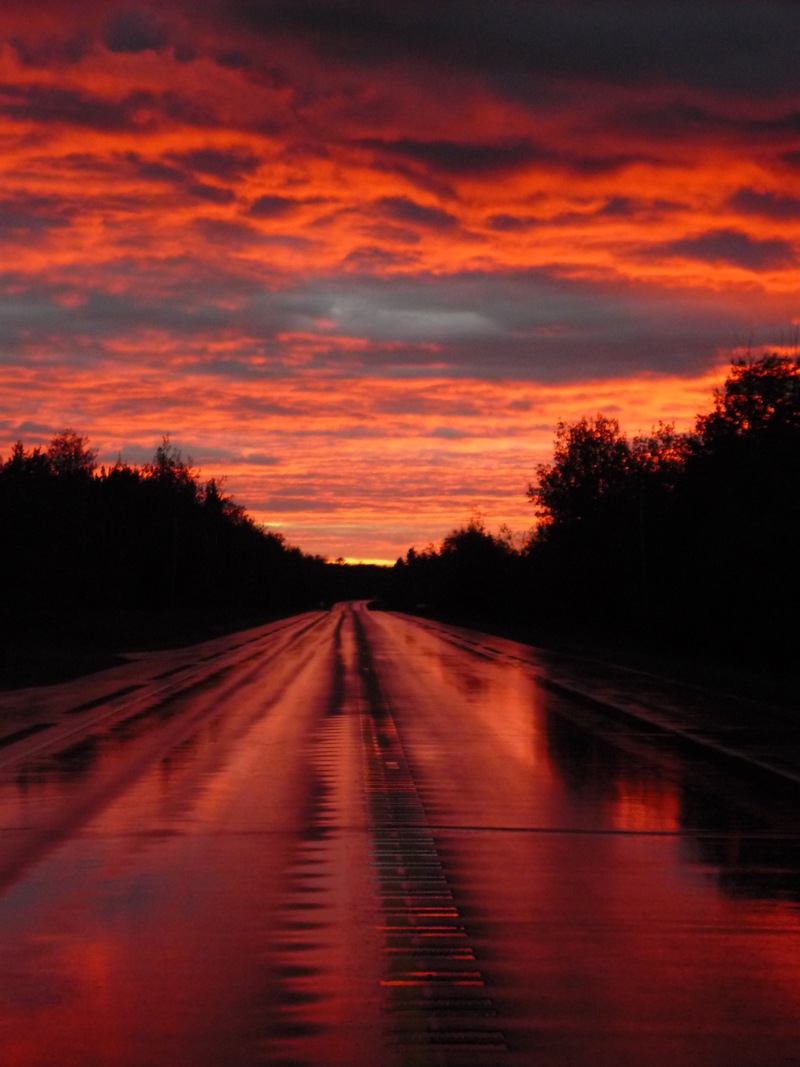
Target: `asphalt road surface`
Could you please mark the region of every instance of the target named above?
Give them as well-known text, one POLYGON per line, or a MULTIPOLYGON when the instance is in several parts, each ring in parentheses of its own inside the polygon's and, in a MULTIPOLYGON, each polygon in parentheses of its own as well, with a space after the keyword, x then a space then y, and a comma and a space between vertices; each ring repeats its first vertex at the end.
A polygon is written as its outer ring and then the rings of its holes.
MULTIPOLYGON (((688 718, 677 693, 630 675, 624 700, 597 668, 571 664, 518 644, 354 605, 306 615, 186 650, 155 654, 69 685, 4 695, 0 701, 0 1063, 5 1067, 162 1067, 472 1065, 571 1067, 764 1067, 800 1063, 800 822, 792 781, 772 782, 636 711, 637 702, 688 718)), ((738 730, 736 716, 717 703, 719 729, 738 730)))

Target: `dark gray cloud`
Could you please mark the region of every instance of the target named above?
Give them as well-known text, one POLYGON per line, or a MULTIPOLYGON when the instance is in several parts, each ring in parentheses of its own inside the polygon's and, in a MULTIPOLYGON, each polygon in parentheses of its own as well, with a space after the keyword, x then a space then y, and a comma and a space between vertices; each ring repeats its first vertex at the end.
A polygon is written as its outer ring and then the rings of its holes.
POLYGON ((144 91, 131 94, 118 101, 106 99, 75 89, 69 89, 46 85, 21 85, 5 84, 0 87, 0 112, 13 119, 38 123, 68 125, 115 131, 136 126, 136 116, 156 103, 153 93, 144 91))
POLYGON ((387 269, 413 267, 417 262, 417 258, 413 253, 389 250, 375 245, 362 245, 352 250, 342 261, 341 267, 347 271, 361 272, 380 271, 387 269))
POLYGON ((625 196, 614 196, 609 199, 597 213, 598 216, 618 218, 616 217, 629 218, 634 217, 641 210, 641 205, 633 198, 625 196))
POLYGON ((405 197, 396 196, 382 198, 374 202, 374 206, 380 214, 394 221, 434 230, 451 230, 457 228, 459 224, 457 218, 448 212, 435 206, 423 205, 405 197))
POLYGON ((769 239, 756 239, 741 231, 733 229, 715 229, 693 237, 684 238, 658 246, 651 251, 655 253, 689 258, 713 264, 726 263, 752 271, 786 269, 796 265, 797 259, 793 246, 787 241, 779 238, 769 239))
POLYGON ((197 218, 192 221, 192 227, 210 243, 225 247, 233 251, 238 247, 255 245, 261 243, 262 237, 259 231, 246 223, 227 219, 209 218, 197 218))
MULTIPOLYGON (((252 452, 244 454, 236 450, 200 444, 181 444, 181 451, 185 454, 191 455, 193 464, 203 467, 213 464, 239 464, 263 467, 274 467, 279 466, 284 462, 280 457, 262 452, 252 452)), ((225 479, 220 487, 226 492, 225 479)))
POLYGON ((282 462, 280 457, 260 452, 252 452, 245 455, 239 455, 235 457, 235 461, 242 464, 260 466, 279 466, 282 462))
POLYGON ((451 440, 456 440, 469 439, 471 435, 470 433, 446 426, 440 426, 431 431, 430 436, 438 439, 451 440))
POLYGON ((205 183, 191 183, 186 186, 186 191, 188 195, 205 202, 217 204, 229 204, 235 201, 236 197, 235 193, 230 189, 205 183))
POLYGON ((376 240, 397 245, 420 245, 424 237, 418 229, 414 229, 409 226, 398 225, 392 222, 379 221, 381 222, 365 224, 359 227, 361 233, 376 240))
POLYGON ((490 228, 502 233, 511 233, 524 232, 542 224, 541 220, 534 216, 518 216, 505 213, 499 213, 491 216, 486 220, 487 224, 490 228))
POLYGON ((472 175, 476 176, 508 173, 522 169, 531 164, 551 161, 554 155, 544 147, 526 139, 521 139, 493 144, 464 142, 445 140, 422 141, 408 138, 386 140, 374 139, 361 139, 359 145, 373 150, 379 155, 403 158, 451 175, 472 175))
POLYGON ((261 159, 249 149, 243 146, 235 147, 223 149, 209 147, 178 153, 170 153, 166 158, 183 168, 209 177, 230 181, 240 179, 257 171, 261 165, 261 159))
POLYGON ((257 383, 272 375, 272 369, 266 366, 263 362, 256 365, 247 357, 210 358, 205 354, 201 354, 193 359, 187 359, 183 366, 186 372, 195 375, 213 378, 227 382, 244 382, 257 383))
POLYGON ((89 52, 92 46, 92 36, 84 30, 77 30, 63 36, 51 35, 36 39, 12 38, 10 43, 21 63, 25 66, 33 68, 51 68, 55 66, 72 66, 80 62, 89 52))
POLYGON ((295 198, 276 195, 264 195, 252 202, 247 213, 256 218, 272 219, 283 218, 296 212, 304 201, 295 198))
MULTIPOLYGON (((116 157, 116 166, 119 174, 133 176, 145 182, 172 186, 184 196, 215 204, 230 204, 236 199, 236 194, 228 187, 195 180, 195 175, 179 166, 158 160, 143 159, 138 153, 129 152, 120 157, 116 157)), ((113 173, 115 164, 104 161, 100 164, 109 172, 113 173)), ((93 162, 89 160, 85 164, 89 170, 93 169, 93 162)), ((82 165, 79 159, 77 166, 82 165)))
MULTIPOLYGON (((583 282, 557 276, 543 269, 493 274, 477 272, 435 276, 381 278, 352 274, 344 278, 310 279, 305 289, 290 289, 254 300, 248 313, 252 315, 263 299, 271 314, 300 332, 311 330, 320 319, 335 324, 333 335, 365 338, 371 345, 364 369, 366 373, 468 376, 553 380, 670 371, 678 373, 705 371, 721 346, 733 344, 751 331, 752 307, 742 309, 738 318, 721 296, 691 292, 663 294, 643 287, 635 289, 583 282)), ((788 324, 774 319, 765 329, 773 328, 776 336, 788 324)), ((328 358, 334 363, 342 357, 333 350, 328 358)))
POLYGON ((800 198, 791 196, 783 196, 770 192, 761 192, 748 188, 742 188, 729 199, 728 203, 731 208, 742 213, 780 221, 800 220, 800 198))
POLYGON ((611 218, 658 218, 677 211, 685 210, 685 206, 673 201, 668 201, 661 199, 649 200, 627 196, 611 196, 602 206, 590 210, 563 212, 553 216, 543 217, 532 215, 514 215, 507 213, 493 214, 485 220, 488 227, 499 233, 522 233, 542 226, 559 227, 590 223, 592 220, 611 218))
POLYGON ((769 133, 781 133, 796 134, 800 133, 800 110, 794 109, 774 117, 751 120, 745 125, 745 129, 751 132, 758 133, 764 132, 769 133))
POLYGON ((159 160, 150 160, 142 158, 138 153, 128 152, 124 157, 126 168, 140 179, 149 182, 164 183, 178 185, 183 185, 187 180, 187 175, 182 169, 159 160))
POLYGON ((226 16, 249 31, 270 37, 287 36, 305 41, 325 58, 368 66, 416 57, 436 66, 478 72, 520 96, 532 93, 538 81, 555 77, 630 86, 681 85, 754 95, 796 91, 800 85, 800 70, 796 61, 797 5, 779 0, 746 3, 741 0, 664 0, 657 4, 644 4, 637 0, 613 0, 602 4, 588 0, 539 0, 536 4, 509 0, 437 0, 407 0, 402 4, 387 0, 243 0, 234 6, 220 5, 226 16))
POLYGON ((229 410, 235 415, 249 418, 254 416, 262 419, 274 416, 279 417, 287 416, 301 420, 307 412, 306 408, 301 405, 293 405, 277 402, 262 394, 232 396, 229 402, 229 410))
POLYGON ((566 152, 529 141, 493 144, 449 141, 445 140, 423 141, 406 138, 391 140, 371 138, 359 140, 358 145, 372 150, 379 159, 398 160, 418 165, 424 170, 453 177, 473 177, 509 173, 536 164, 562 169, 586 176, 599 175, 615 172, 635 162, 655 162, 650 156, 618 153, 586 155, 566 152))
POLYGON ((103 36, 104 43, 111 52, 135 54, 150 50, 160 50, 168 45, 168 36, 164 27, 152 12, 140 9, 131 9, 114 13, 108 21, 103 36))
POLYGON ((70 218, 73 213, 59 199, 42 196, 18 196, 0 199, 0 240, 19 240, 42 234, 50 230, 65 228, 70 225, 70 218))
POLYGON ((721 97, 713 107, 682 97, 668 102, 661 100, 647 106, 625 104, 611 112, 609 122, 624 132, 640 132, 660 141, 675 139, 696 141, 714 136, 731 139, 756 138, 763 142, 775 141, 779 144, 800 133, 800 110, 769 99, 767 111, 760 115, 752 113, 754 102, 764 108, 764 103, 757 100, 747 102, 750 106, 743 108, 742 104, 747 98, 747 86, 743 81, 741 99, 732 102, 721 97))
POLYGON ((220 51, 214 54, 214 58, 216 63, 223 68, 235 70, 248 71, 256 69, 258 65, 256 58, 248 53, 241 49, 231 49, 220 51))
MULTIPOLYGON (((108 267, 107 282, 115 291, 90 283, 78 273, 55 282, 10 271, 0 274, 0 363, 26 361, 25 353, 37 351, 37 358, 83 364, 107 357, 106 345, 112 340, 136 335, 139 330, 155 329, 188 343, 230 328, 231 314, 226 304, 237 301, 243 308, 261 292, 261 285, 252 279, 243 279, 216 267, 205 274, 194 269, 189 284, 183 270, 193 265, 176 260, 162 262, 122 261, 108 267)), ((262 335, 271 338, 273 331, 266 313, 262 309, 251 324, 262 335)), ((284 321, 274 315, 275 329, 284 321)))
POLYGON ((51 436, 56 432, 55 428, 43 423, 30 420, 25 420, 18 423, 13 432, 16 435, 33 434, 39 436, 51 436))
POLYGON ((0 113, 15 120, 46 125, 50 124, 95 129, 104 131, 141 130, 159 125, 166 120, 207 127, 217 125, 217 120, 206 108, 173 92, 155 93, 144 90, 130 93, 118 100, 98 96, 81 90, 42 84, 20 85, 7 83, 0 85, 0 113))
MULTIPOLYGON (((234 273, 236 263, 223 256, 204 274, 179 261, 119 264, 108 272, 114 292, 93 287, 78 277, 51 284, 18 274, 0 275, 0 359, 9 363, 49 358, 83 364, 119 358, 118 339, 135 340, 139 331, 161 330, 193 363, 183 364, 184 371, 230 381, 264 382, 296 370, 289 335, 317 335, 313 353, 304 352, 303 373, 320 370, 389 377, 461 377, 534 381, 576 381, 645 373, 696 373, 708 370, 720 348, 733 346, 752 334, 755 314, 752 303, 733 309, 723 294, 624 286, 571 279, 544 270, 379 276, 369 274, 374 265, 366 255, 360 272, 355 258, 347 271, 280 284, 277 278, 234 273), (231 360, 214 356, 213 340, 241 338, 241 351, 231 360), (362 338, 365 346, 343 351, 342 339, 362 338), (133 284, 124 290, 126 272, 133 284)), ((762 343, 776 343, 792 332, 787 309, 766 302, 757 314, 762 343)), ((146 346, 137 358, 147 361, 146 346)))
MULTIPOLYGON (((270 513, 278 514, 286 512, 316 512, 320 510, 321 504, 318 494, 314 494, 307 497, 287 494, 276 495, 266 498, 260 505, 260 510, 270 513)), ((332 500, 326 500, 324 507, 325 513, 340 511, 342 506, 332 500)))

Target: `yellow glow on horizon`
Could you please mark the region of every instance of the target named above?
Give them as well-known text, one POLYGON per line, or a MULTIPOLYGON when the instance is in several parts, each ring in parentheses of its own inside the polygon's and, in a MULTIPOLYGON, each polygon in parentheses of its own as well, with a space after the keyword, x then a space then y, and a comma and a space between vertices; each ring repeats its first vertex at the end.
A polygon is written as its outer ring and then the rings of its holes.
POLYGON ((395 559, 368 559, 344 557, 343 562, 348 565, 358 566, 358 565, 383 567, 388 568, 392 567, 396 561, 395 559))

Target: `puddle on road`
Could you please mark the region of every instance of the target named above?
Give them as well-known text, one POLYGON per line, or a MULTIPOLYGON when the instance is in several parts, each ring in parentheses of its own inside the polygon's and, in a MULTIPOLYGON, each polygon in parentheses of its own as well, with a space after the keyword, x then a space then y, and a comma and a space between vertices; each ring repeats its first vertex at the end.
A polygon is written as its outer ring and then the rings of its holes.
POLYGON ((27 776, 0 778, 0 856, 33 833, 37 860, 0 899, 0 1033, 3 1067, 250 1065, 340 1067, 433 1063, 616 1067, 620 1064, 747 1067, 791 1061, 800 1045, 800 835, 793 807, 718 772, 687 763, 669 746, 575 711, 522 670, 477 659, 403 642, 410 659, 395 670, 376 654, 372 664, 391 700, 392 718, 382 720, 381 773, 371 780, 372 855, 358 783, 361 754, 351 712, 342 713, 354 648, 342 630, 319 677, 275 680, 267 710, 264 678, 229 684, 235 700, 226 710, 214 706, 219 690, 197 688, 191 701, 208 701, 207 712, 135 775, 124 798, 81 814, 84 830, 67 845, 35 837, 69 803, 76 782, 101 790, 108 770, 135 759, 155 735, 180 726, 177 704, 167 716, 142 714, 29 766, 27 776))
POLYGON ((609 1067, 644 1062, 654 1067, 694 1067, 712 1063, 735 1067, 797 1062, 800 1033, 800 825, 796 798, 771 794, 757 783, 687 753, 666 736, 605 715, 537 685, 532 672, 463 654, 433 633, 403 633, 404 662, 393 667, 379 641, 396 623, 379 619, 374 624, 382 681, 443 866, 497 1014, 497 1029, 507 1036, 510 1064, 609 1067))
POLYGON ((25 774, 0 779, 0 859, 27 845, 32 864, 0 897, 0 1040, 2 1067, 65 1067, 87 1062, 104 1067, 210 1067, 285 1063, 353 1067, 363 1047, 380 1048, 379 950, 376 919, 360 902, 368 876, 367 830, 359 797, 360 739, 350 715, 326 715, 329 672, 324 658, 318 667, 288 663, 280 671, 229 678, 224 692, 197 687, 167 721, 155 708, 28 764, 25 774), (133 776, 120 798, 82 810, 74 786, 98 795, 130 764, 133 776), (51 829, 61 813, 83 827, 71 841, 58 845, 51 829), (157 761, 143 760, 154 738, 173 737, 157 761))

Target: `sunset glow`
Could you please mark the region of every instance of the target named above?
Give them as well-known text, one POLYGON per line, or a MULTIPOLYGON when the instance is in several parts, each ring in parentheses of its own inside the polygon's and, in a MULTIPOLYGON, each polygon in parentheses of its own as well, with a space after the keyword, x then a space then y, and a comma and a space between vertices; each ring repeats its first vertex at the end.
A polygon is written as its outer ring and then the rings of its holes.
POLYGON ((522 534, 533 522, 525 491, 538 463, 549 459, 556 422, 602 411, 635 435, 661 419, 688 429, 723 379, 732 354, 795 348, 800 230, 800 76, 795 56, 796 10, 792 4, 494 3, 385 4, 380 0, 254 0, 159 4, 48 0, 31 11, 8 5, 0 16, 0 174, 0 456, 18 439, 35 446, 68 424, 89 437, 103 463, 147 461, 164 433, 208 476, 227 476, 226 487, 255 517, 310 553, 392 561, 410 546, 436 542, 475 512, 522 534))

